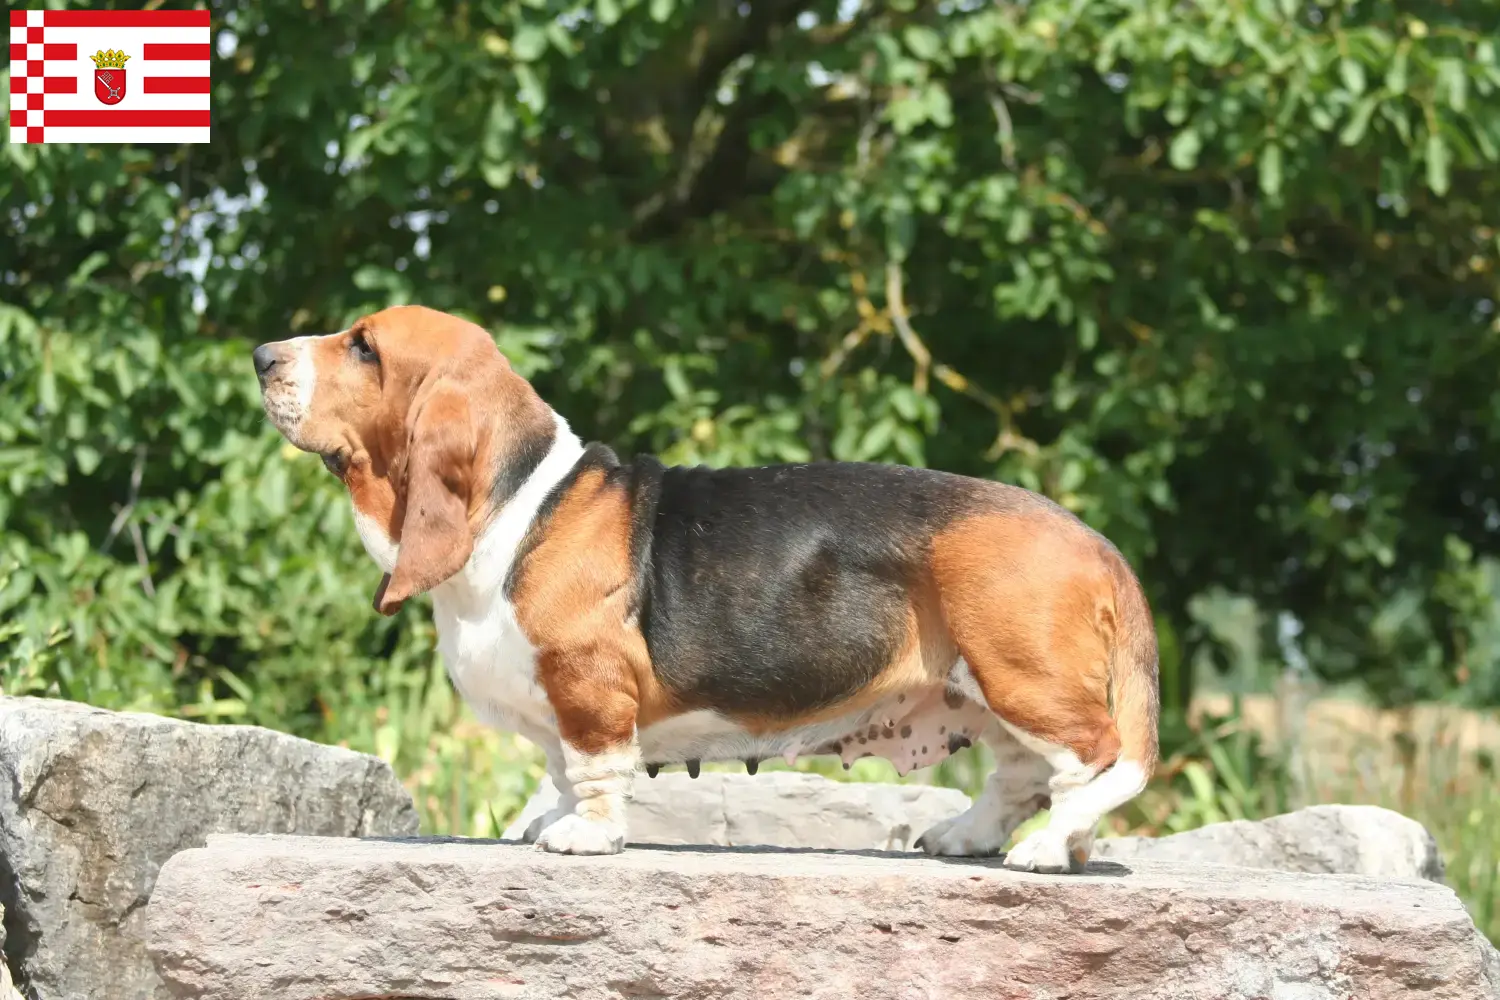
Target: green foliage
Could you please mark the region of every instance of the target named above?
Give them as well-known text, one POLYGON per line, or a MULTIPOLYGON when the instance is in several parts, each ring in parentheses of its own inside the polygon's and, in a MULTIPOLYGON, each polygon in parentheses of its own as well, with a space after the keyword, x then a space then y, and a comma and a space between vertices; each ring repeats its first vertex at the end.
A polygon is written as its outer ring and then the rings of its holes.
POLYGON ((1165 756, 1158 773, 1158 784, 1167 786, 1172 793, 1157 802, 1154 817, 1150 798, 1129 808, 1155 834, 1175 833, 1212 823, 1262 818, 1283 813, 1292 808, 1291 779, 1286 763, 1276 752, 1266 747, 1257 733, 1243 724, 1237 704, 1226 717, 1206 716, 1184 734, 1180 743, 1164 743, 1165 756))

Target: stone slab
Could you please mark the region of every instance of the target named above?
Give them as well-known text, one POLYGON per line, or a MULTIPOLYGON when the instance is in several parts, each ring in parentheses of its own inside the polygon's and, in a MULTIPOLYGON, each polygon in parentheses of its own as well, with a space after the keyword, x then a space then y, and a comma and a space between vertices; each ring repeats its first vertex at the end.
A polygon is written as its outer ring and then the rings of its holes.
POLYGON ((1478 1000, 1496 995, 1486 964, 1490 953, 1452 890, 1428 881, 1299 874, 1147 860, 1093 863, 1082 876, 1042 876, 1004 871, 992 861, 933 859, 915 855, 750 849, 636 847, 614 857, 562 857, 504 842, 215 836, 205 846, 179 853, 163 867, 147 915, 151 953, 170 997, 197 1000, 281 1000, 569 998, 818 998, 822 1000, 957 1000, 1005 998, 1172 1000, 1315 1000, 1478 1000))
MULTIPOLYGON (((796 772, 771 772, 754 775, 704 771, 696 780, 683 771, 661 773, 654 779, 639 774, 635 783, 635 795, 628 808, 629 840, 638 844, 799 847, 852 850, 908 850, 926 829, 967 809, 971 800, 959 790, 916 784, 838 782, 818 775, 796 772)), ((532 819, 554 807, 558 795, 550 779, 545 778, 520 815, 502 834, 506 839, 519 839, 532 819)))

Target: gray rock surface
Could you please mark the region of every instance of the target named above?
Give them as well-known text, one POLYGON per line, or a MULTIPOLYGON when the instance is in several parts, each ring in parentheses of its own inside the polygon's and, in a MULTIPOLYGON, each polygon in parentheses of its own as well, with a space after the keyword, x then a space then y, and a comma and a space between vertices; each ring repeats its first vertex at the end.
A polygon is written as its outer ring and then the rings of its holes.
POLYGON ((21 1000, 20 993, 16 990, 4 956, 5 933, 4 928, 4 908, 0 905, 0 1000, 21 1000))
MULTIPOLYGON (((811 774, 779 771, 757 775, 705 772, 695 779, 682 772, 667 772, 654 779, 638 776, 629 814, 631 844, 757 846, 851 850, 908 850, 927 828, 968 808, 970 799, 960 791, 931 786, 839 782, 811 774)), ((1197 861, 1290 872, 1351 874, 1444 881, 1443 862, 1433 836, 1419 823, 1396 812, 1372 806, 1314 806, 1262 821, 1221 823, 1162 838, 1126 837, 1101 839, 1096 843, 1095 857, 1197 861)), ((518 840, 530 822, 556 804, 557 791, 546 778, 503 837, 518 840)))
POLYGON ((815 998, 819 1000, 990 1000, 997 997, 1157 1000, 1481 1000, 1496 992, 1486 973, 1486 947, 1453 891, 1431 882, 1296 874, 1144 860, 1096 863, 1081 877, 1009 873, 990 861, 950 861, 903 854, 653 847, 597 858, 555 856, 522 845, 446 840, 336 842, 313 838, 219 836, 166 862, 147 910, 150 950, 169 996, 186 1000, 340 1000, 377 997, 477 1000, 500 998, 815 998))
POLYGON ((1224 822, 1160 838, 1129 837, 1101 839, 1096 845, 1095 858, 1149 858, 1178 861, 1199 861, 1292 872, 1358 874, 1389 878, 1423 878, 1442 883, 1445 868, 1435 840, 1423 825, 1392 810, 1371 806, 1325 805, 1311 807, 1259 821, 1224 822))
MULTIPOLYGON (((682 772, 666 772, 653 779, 640 775, 635 784, 635 796, 628 809, 630 842, 637 844, 794 847, 853 850, 907 850, 928 827, 967 810, 971 800, 960 791, 932 786, 837 782, 812 773, 772 772, 756 775, 704 771, 697 780, 682 772)), ((506 839, 519 839, 533 818, 551 809, 558 797, 550 779, 545 779, 519 817, 503 832, 506 839)))
POLYGON ((0 697, 0 903, 8 909, 6 954, 19 985, 38 1000, 146 1000, 158 986, 143 944, 144 908, 162 863, 180 849, 202 845, 209 834, 229 831, 298 833, 325 836, 416 833, 417 819, 411 800, 384 761, 254 727, 197 725, 144 714, 110 712, 60 700, 0 697))

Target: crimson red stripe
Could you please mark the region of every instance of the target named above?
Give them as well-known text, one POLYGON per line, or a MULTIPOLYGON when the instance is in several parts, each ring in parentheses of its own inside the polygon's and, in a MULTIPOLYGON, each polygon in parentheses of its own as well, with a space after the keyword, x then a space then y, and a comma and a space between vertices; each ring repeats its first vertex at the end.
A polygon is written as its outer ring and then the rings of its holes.
POLYGON ((49 76, 44 78, 43 92, 48 94, 59 93, 73 94, 77 92, 77 77, 59 77, 49 76))
POLYGON ((21 62, 25 60, 26 52, 26 45, 23 43, 11 43, 9 47, 10 60, 13 62, 21 62))
POLYGON ((76 43, 46 43, 43 47, 43 58, 47 60, 74 60, 78 58, 76 43))
POLYGON ((69 127, 205 127, 210 125, 210 112, 206 110, 134 110, 130 111, 108 110, 50 110, 46 112, 46 126, 69 127))
POLYGON ((26 125, 27 113, 24 109, 15 109, 10 112, 10 119, 9 123, 11 127, 23 127, 26 125))
POLYGON ((14 9, 10 11, 9 25, 12 27, 26 27, 26 17, 27 11, 14 9))
POLYGON ((14 94, 26 93, 22 88, 29 78, 24 75, 12 74, 10 81, 10 92, 14 94))
POLYGON ((148 76, 143 79, 143 92, 150 94, 197 94, 210 92, 210 77, 204 76, 182 77, 148 76))
MULTIPOLYGON (((206 10, 47 10, 44 14, 44 24, 48 27, 137 27, 152 28, 175 27, 211 27, 211 12, 206 10)), ((12 11, 12 24, 17 23, 12 11)))
POLYGON ((185 44, 149 43, 144 45, 143 59, 148 60, 171 60, 176 61, 199 60, 209 60, 211 56, 211 47, 207 44, 185 44))

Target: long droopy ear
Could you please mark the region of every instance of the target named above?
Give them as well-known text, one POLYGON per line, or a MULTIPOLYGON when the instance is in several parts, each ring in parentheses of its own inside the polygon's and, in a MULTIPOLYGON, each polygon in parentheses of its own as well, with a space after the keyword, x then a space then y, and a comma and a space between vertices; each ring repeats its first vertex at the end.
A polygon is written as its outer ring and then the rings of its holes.
POLYGON ((463 568, 472 552, 473 538, 467 519, 472 486, 475 430, 466 398, 454 385, 439 385, 422 404, 410 429, 406 465, 405 506, 397 563, 375 594, 374 606, 381 615, 393 615, 405 601, 442 583, 463 568))

